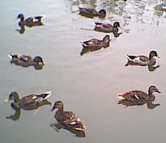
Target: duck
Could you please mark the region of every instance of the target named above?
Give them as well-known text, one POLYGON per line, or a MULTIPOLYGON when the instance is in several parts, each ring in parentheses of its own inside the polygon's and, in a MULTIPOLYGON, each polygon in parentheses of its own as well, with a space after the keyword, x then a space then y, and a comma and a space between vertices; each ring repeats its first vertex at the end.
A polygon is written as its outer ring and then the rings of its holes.
POLYGON ((107 22, 107 24, 103 23, 95 22, 95 26, 94 30, 99 32, 110 33, 110 32, 117 33, 119 29, 117 28, 120 27, 120 23, 118 22, 114 22, 112 26, 112 24, 108 24, 107 22))
POLYGON ((38 26, 42 26, 43 24, 41 20, 45 17, 43 16, 39 16, 29 17, 25 19, 24 14, 20 13, 19 15, 18 13, 17 19, 20 19, 20 22, 17 24, 21 27, 25 26, 24 25, 29 27, 38 26))
POLYGON ((25 55, 20 55, 20 56, 16 54, 12 54, 8 55, 11 60, 11 62, 10 60, 11 64, 15 63, 13 64, 18 65, 25 67, 33 66, 38 67, 38 66, 43 67, 44 63, 42 57, 38 56, 35 56, 33 59, 31 56, 25 55))
POLYGON ((124 66, 133 65, 140 65, 140 66, 155 65, 156 63, 156 59, 153 57, 157 57, 160 58, 157 53, 156 51, 150 51, 149 56, 149 57, 142 55, 137 56, 133 55, 127 55, 126 57, 128 60, 127 64, 124 66))
POLYGON ((84 41, 82 44, 83 48, 80 54, 81 56, 86 53, 91 51, 95 51, 101 49, 102 48, 106 48, 110 46, 110 42, 111 40, 109 35, 106 35, 102 40, 96 39, 91 39, 87 41, 84 41))
POLYGON ((129 101, 133 103, 142 104, 149 102, 153 102, 155 99, 155 95, 153 94, 154 92, 161 93, 157 88, 157 87, 152 85, 152 86, 149 87, 148 92, 149 93, 143 92, 145 91, 135 90, 131 90, 123 93, 119 93, 118 96, 119 100, 122 101, 129 101))
POLYGON ((64 105, 62 101, 56 101, 53 106, 51 110, 51 111, 55 111, 53 110, 57 109, 55 114, 54 117, 60 125, 61 124, 64 128, 65 129, 66 129, 72 132, 74 131, 81 132, 85 132, 86 127, 85 126, 81 121, 80 118, 75 115, 76 114, 71 111, 64 111, 64 105))
POLYGON ((95 9, 91 8, 80 8, 79 6, 79 15, 89 18, 91 18, 98 17, 102 19, 106 17, 106 10, 104 9, 102 9, 97 12, 95 9))
POLYGON ((51 91, 46 92, 39 94, 30 94, 25 96, 20 99, 19 96, 18 92, 14 91, 9 94, 9 98, 4 100, 6 101, 4 102, 8 102, 13 100, 14 102, 11 103, 11 107, 16 110, 22 109, 25 110, 32 110, 36 109, 41 106, 47 104, 45 103, 50 104, 52 104, 46 100, 52 95, 51 92, 51 91))

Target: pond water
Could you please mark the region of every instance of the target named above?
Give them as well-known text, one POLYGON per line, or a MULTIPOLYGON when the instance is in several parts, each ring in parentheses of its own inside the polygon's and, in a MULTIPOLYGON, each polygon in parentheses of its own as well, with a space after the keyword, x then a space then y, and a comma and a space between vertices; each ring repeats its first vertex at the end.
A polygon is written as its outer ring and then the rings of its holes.
POLYGON ((166 117, 165 113, 166 105, 165 89, 166 81, 166 66, 165 62, 166 58, 166 25, 166 15, 164 11, 154 10, 155 6, 162 2, 155 0, 130 0, 126 2, 121 1, 99 0, 84 1, 54 0, 26 1, 18 0, 16 1, 6 0, 1 2, 0 8, 1 12, 0 17, 1 21, 0 28, 0 46, 1 50, 0 55, 0 64, 1 68, 0 73, 1 85, 0 89, 1 93, 0 114, 1 114, 0 123, 0 139, 2 143, 39 143, 43 142, 55 143, 53 142, 70 143, 111 143, 155 143, 157 142, 164 143, 166 139, 165 133, 166 129, 166 117), (49 105, 43 106, 36 110, 30 111, 21 110, 19 119, 15 121, 5 118, 15 114, 9 103, 3 103, 4 99, 7 98, 12 91, 17 91, 21 97, 33 93, 41 93, 47 91, 52 91, 52 95, 48 100, 53 103, 58 100, 64 101, 64 109, 75 112, 78 115, 86 126, 86 137, 80 138, 66 130, 62 129, 57 132, 49 125, 55 122, 54 113, 50 112, 51 108, 49 105), (118 20, 121 24, 123 34, 116 38, 111 35, 111 44, 109 48, 99 50, 80 56, 82 48, 81 42, 94 38, 102 39, 107 34, 93 31, 94 26, 94 22, 99 22, 112 23, 118 20), (160 105, 153 109, 148 109, 147 105, 127 107, 118 103, 117 93, 127 90, 138 89, 147 92, 149 85, 155 85, 161 92, 161 94, 157 94, 154 103, 159 103, 160 105), (148 55, 151 50, 156 50, 161 59, 157 59, 157 65, 161 66, 153 71, 149 71, 148 67, 130 66, 125 66, 127 61, 125 55, 128 54, 141 55, 148 55), (12 53, 29 55, 32 56, 40 55, 46 63, 42 70, 35 70, 33 66, 26 68, 10 64, 10 60, 7 55, 12 53), (19 28, 16 18, 19 13, 24 13, 24 16, 45 15, 44 26, 32 28, 26 27, 25 31, 22 35, 18 32, 19 28), (78 15, 78 6, 83 7, 89 7, 97 9, 105 8, 108 14, 104 20, 96 18, 92 19, 85 18, 78 15))

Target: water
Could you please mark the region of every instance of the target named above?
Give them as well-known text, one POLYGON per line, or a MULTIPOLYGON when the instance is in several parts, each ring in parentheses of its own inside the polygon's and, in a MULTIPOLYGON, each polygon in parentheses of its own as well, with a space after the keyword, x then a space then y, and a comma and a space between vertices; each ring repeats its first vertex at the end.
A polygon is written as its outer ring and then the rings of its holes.
POLYGON ((166 93, 165 84, 165 74, 166 68, 165 63, 166 51, 165 47, 166 43, 165 13, 155 12, 153 8, 160 1, 137 1, 117 2, 115 3, 107 1, 95 1, 87 2, 88 6, 98 9, 105 7, 109 14, 104 21, 111 23, 116 20, 121 21, 123 34, 116 38, 112 37, 112 42, 109 48, 93 52, 80 56, 80 53, 82 49, 81 42, 94 38, 102 39, 106 34, 85 29, 93 29, 95 21, 102 21, 98 19, 88 19, 79 16, 77 11, 78 5, 83 6, 87 6, 85 2, 79 1, 69 1, 65 0, 59 1, 58 0, 24 1, 19 0, 16 2, 8 0, 1 2, 1 8, 0 40, 1 54, 0 52, 1 68, 0 72, 1 86, 0 88, 1 92, 0 100, 1 99, 0 111, 1 117, 0 122, 0 138, 2 143, 20 143, 59 142, 63 143, 67 142, 74 143, 78 142, 87 143, 94 142, 98 143, 102 142, 106 143, 110 142, 117 143, 155 143, 157 142, 164 143, 166 138, 165 135, 166 126, 165 119, 166 99, 163 95, 166 93), (14 114, 14 110, 10 109, 10 105, 2 102, 13 91, 17 91, 22 96, 32 93, 41 93, 45 91, 52 91, 53 95, 48 99, 53 103, 57 100, 62 100, 66 110, 71 110, 76 113, 87 127, 86 132, 86 138, 75 137, 71 132, 62 129, 58 132, 51 128, 50 124, 55 122, 54 113, 50 112, 51 106, 47 105, 42 107, 36 111, 25 111, 21 110, 20 120, 14 121, 5 118, 14 114), (156 94, 156 99, 154 102, 161 105, 153 109, 148 109, 146 105, 140 106, 127 107, 118 104, 117 93, 127 90, 136 89, 147 91, 150 85, 156 85, 162 93, 160 95, 156 94), (147 67, 125 67, 126 61, 125 54, 141 54, 148 55, 151 50, 156 50, 161 58, 157 59, 157 63, 161 66, 152 72, 149 71, 147 67), (36 70, 32 67, 25 68, 10 64, 10 60, 7 55, 11 53, 24 54, 34 56, 38 55, 42 56, 46 64, 42 70, 36 70), (47 15, 44 21, 45 27, 27 28, 24 34, 20 34, 17 30, 19 28, 15 19, 18 13, 24 13, 26 17, 40 14, 47 15))

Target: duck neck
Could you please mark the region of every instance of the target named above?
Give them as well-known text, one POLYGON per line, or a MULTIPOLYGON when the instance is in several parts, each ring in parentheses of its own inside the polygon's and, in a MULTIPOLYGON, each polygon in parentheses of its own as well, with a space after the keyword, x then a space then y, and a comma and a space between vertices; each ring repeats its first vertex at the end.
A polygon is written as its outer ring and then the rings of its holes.
POLYGON ((24 21, 24 17, 21 17, 20 20, 23 21, 24 21))
POLYGON ((154 56, 150 54, 149 56, 149 60, 152 60, 154 56))
POLYGON ((148 92, 149 97, 150 96, 154 96, 153 93, 154 92, 149 89, 148 92))
POLYGON ((61 108, 60 107, 58 111, 61 112, 65 111, 64 110, 63 104, 61 108))
POLYGON ((14 102, 17 103, 19 102, 19 96, 17 94, 14 98, 14 102))

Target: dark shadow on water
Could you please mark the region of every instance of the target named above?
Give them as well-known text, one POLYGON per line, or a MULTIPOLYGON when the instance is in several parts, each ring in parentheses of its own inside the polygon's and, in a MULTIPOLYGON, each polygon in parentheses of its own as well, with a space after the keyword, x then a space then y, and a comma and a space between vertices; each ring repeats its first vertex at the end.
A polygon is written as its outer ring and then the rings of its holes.
MULTIPOLYGON (((16 112, 14 114, 7 116, 6 115, 6 119, 12 119, 10 120, 16 121, 20 119, 21 113, 21 108, 15 108, 13 103, 11 103, 11 108, 16 112)), ((50 103, 48 100, 44 100, 40 102, 41 103, 35 106, 32 106, 28 109, 23 109, 26 110, 35 110, 42 106, 47 105, 51 105, 51 101, 50 103)))
POLYGON ((52 128, 57 132, 58 132, 62 129, 65 129, 69 131, 75 135, 75 136, 80 137, 85 137, 85 132, 81 130, 80 131, 72 129, 69 129, 65 127, 59 123, 55 122, 57 123, 51 123, 50 126, 52 128))
POLYGON ((127 106, 125 107, 134 106, 141 106, 145 104, 147 104, 147 108, 149 109, 153 109, 158 106, 160 106, 160 104, 156 104, 152 102, 136 101, 131 101, 125 100, 121 100, 117 103, 120 104, 127 106))

